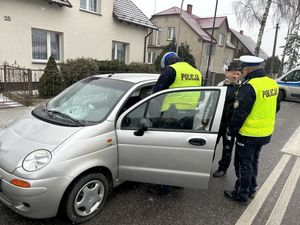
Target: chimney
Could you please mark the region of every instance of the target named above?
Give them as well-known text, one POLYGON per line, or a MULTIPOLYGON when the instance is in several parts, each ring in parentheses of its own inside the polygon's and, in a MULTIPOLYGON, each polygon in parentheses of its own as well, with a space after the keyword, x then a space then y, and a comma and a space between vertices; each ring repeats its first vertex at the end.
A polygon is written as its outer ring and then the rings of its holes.
POLYGON ((242 30, 241 29, 239 33, 242 35, 244 34, 244 31, 242 30))
POLYGON ((193 6, 192 4, 188 4, 187 7, 187 13, 191 15, 192 14, 192 10, 193 6))

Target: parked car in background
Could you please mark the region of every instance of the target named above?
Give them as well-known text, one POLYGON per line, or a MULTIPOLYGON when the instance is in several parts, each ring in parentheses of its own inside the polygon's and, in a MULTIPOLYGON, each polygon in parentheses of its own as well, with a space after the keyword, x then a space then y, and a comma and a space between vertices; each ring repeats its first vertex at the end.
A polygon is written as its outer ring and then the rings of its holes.
POLYGON ((158 78, 159 74, 112 74, 93 76, 80 81, 69 87, 45 105, 37 107, 30 113, 15 121, 0 132, 0 202, 21 215, 32 218, 47 218, 56 216, 60 209, 73 223, 81 223, 90 219, 100 212, 113 188, 124 181, 132 181, 161 184, 204 189, 208 187, 216 140, 222 114, 226 91, 225 87, 195 87, 171 89, 151 94, 151 90, 158 78), (191 96, 199 95, 198 105, 193 116, 173 107, 175 114, 161 113, 161 108, 167 95, 191 96), (208 125, 202 125, 203 114, 208 105, 212 112, 208 125), (192 127, 186 128, 184 124, 186 120, 193 121, 192 127), (176 124, 170 128, 169 123, 176 124), (207 99, 214 99, 208 103, 207 99), (214 98, 209 97, 216 94, 214 98))
POLYGON ((293 69, 280 77, 280 78, 277 79, 277 83, 279 84, 279 95, 282 100, 286 99, 295 100, 300 100, 300 66, 298 66, 293 69))

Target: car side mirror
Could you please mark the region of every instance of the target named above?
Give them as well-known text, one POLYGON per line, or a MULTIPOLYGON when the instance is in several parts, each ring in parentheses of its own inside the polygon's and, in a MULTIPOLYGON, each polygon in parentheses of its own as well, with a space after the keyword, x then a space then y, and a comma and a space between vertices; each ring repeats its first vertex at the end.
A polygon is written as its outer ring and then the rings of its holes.
POLYGON ((142 118, 139 123, 139 126, 138 131, 137 129, 134 133, 135 136, 143 136, 145 131, 147 131, 149 127, 153 126, 152 125, 152 123, 149 119, 145 118, 142 118))

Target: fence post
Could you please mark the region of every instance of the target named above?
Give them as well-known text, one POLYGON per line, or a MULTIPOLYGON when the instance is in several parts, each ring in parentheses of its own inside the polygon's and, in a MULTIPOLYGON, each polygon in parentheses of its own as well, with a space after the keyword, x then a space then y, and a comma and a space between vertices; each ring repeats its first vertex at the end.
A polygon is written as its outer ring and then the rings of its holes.
POLYGON ((32 70, 30 69, 28 69, 28 87, 29 95, 32 96, 33 95, 33 91, 32 78, 32 70))
POLYGON ((7 72, 7 65, 8 64, 4 63, 4 68, 3 66, 4 70, 4 82, 3 86, 4 92, 6 90, 6 86, 7 72))

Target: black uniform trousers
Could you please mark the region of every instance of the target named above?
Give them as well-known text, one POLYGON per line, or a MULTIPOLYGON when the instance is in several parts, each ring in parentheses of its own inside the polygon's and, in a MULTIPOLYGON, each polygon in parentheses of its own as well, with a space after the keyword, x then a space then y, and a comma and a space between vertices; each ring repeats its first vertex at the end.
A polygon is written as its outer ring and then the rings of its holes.
POLYGON ((258 172, 258 165, 259 155, 263 144, 255 142, 251 140, 239 140, 237 139, 236 143, 236 147, 234 163, 236 176, 237 176, 237 180, 235 184, 235 188, 232 194, 244 201, 248 200, 250 194, 252 194, 256 192, 257 183, 256 180, 258 172))
POLYGON ((232 156, 233 146, 234 148, 234 142, 235 138, 233 137, 228 137, 227 132, 226 133, 227 128, 226 126, 221 124, 217 139, 216 143, 216 147, 222 137, 223 147, 221 160, 218 163, 219 166, 218 169, 219 170, 226 172, 230 165, 231 160, 232 156))

